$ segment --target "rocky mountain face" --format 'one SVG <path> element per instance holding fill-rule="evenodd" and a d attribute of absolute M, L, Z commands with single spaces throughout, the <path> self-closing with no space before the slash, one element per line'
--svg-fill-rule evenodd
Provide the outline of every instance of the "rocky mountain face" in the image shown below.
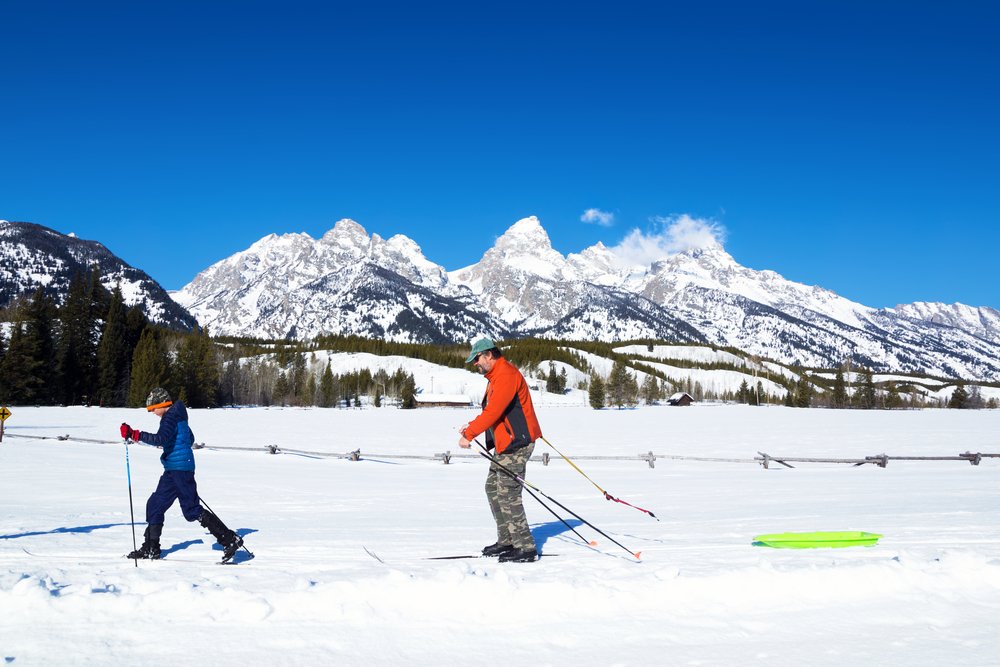
<path fill-rule="evenodd" d="M 101 276 L 102 285 L 110 291 L 117 285 L 121 289 L 124 301 L 129 306 L 140 305 L 150 321 L 178 330 L 189 330 L 198 323 L 186 310 L 174 301 L 160 285 L 144 272 L 125 263 L 100 243 L 65 235 L 34 223 L 0 221 L 0 308 L 6 308 L 16 297 L 34 292 L 38 287 L 44 288 L 58 303 L 62 303 L 73 276 L 96 266 Z"/>
<path fill-rule="evenodd" d="M 173 297 L 216 334 L 305 338 L 325 333 L 352 334 L 412 342 L 465 341 L 482 334 L 498 337 L 530 336 L 611 341 L 650 338 L 730 346 L 786 363 L 829 368 L 846 360 L 880 371 L 917 372 L 1000 381 L 1000 312 L 993 309 L 921 303 L 876 310 L 822 289 L 788 281 L 772 271 L 758 271 L 741 266 L 718 243 L 682 252 L 645 266 L 628 266 L 602 243 L 567 257 L 556 251 L 536 217 L 518 220 L 474 265 L 451 272 L 425 258 L 418 245 L 403 235 L 385 240 L 350 220 L 341 220 L 319 240 L 303 234 L 265 237 L 246 250 L 208 268 Z"/>
<path fill-rule="evenodd" d="M 0 308 L 41 285 L 60 302 L 74 274 L 96 265 L 108 290 L 119 286 L 128 305 L 140 304 L 150 320 L 179 330 L 207 324 L 213 333 L 268 338 L 309 338 L 321 334 L 351 334 L 409 342 L 466 341 L 483 334 L 499 338 L 523 336 L 612 341 L 648 338 L 734 347 L 753 354 L 810 367 L 832 367 L 846 360 L 883 372 L 915 372 L 1000 382 L 1000 312 L 992 308 L 919 302 L 881 310 L 863 306 L 824 289 L 788 281 L 774 272 L 743 268 L 718 243 L 682 252 L 644 266 L 628 265 L 602 243 L 565 257 L 554 248 L 536 217 L 519 220 L 473 265 L 450 273 L 425 257 L 416 242 L 400 234 L 386 240 L 350 220 L 341 220 L 319 240 L 304 234 L 271 235 L 202 272 L 178 293 L 169 295 L 143 271 L 129 266 L 97 242 L 78 239 L 32 223 L 0 221 Z"/>

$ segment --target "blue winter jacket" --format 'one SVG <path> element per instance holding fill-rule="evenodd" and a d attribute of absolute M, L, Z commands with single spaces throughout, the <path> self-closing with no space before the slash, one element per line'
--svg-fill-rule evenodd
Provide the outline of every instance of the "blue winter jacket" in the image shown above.
<path fill-rule="evenodd" d="M 163 452 L 160 457 L 165 470 L 178 471 L 195 471 L 195 462 L 192 447 L 194 436 L 188 424 L 188 418 L 186 408 L 182 401 L 175 401 L 161 417 L 159 429 L 155 434 L 142 431 L 140 439 L 142 442 L 162 448 Z"/>

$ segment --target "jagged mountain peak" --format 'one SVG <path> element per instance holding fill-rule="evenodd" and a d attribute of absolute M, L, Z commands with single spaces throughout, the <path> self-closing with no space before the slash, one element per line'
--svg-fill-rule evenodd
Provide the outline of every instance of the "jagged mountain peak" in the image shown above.
<path fill-rule="evenodd" d="M 921 371 L 982 378 L 1000 378 L 1000 312 L 929 304 L 876 310 L 851 301 L 821 287 L 792 282 L 775 272 L 742 267 L 718 241 L 698 233 L 659 238 L 636 234 L 612 248 L 601 242 L 565 257 L 556 250 L 537 216 L 530 216 L 513 223 L 474 264 L 451 273 L 425 258 L 418 244 L 400 233 L 387 240 L 349 219 L 341 220 L 317 242 L 304 235 L 268 238 L 266 258 L 254 257 L 213 277 L 202 275 L 184 291 L 201 296 L 191 311 L 217 333 L 259 332 L 263 335 L 307 337 L 323 332 L 379 336 L 400 340 L 466 340 L 478 330 L 501 336 L 525 335 L 610 340 L 632 337 L 661 337 L 667 340 L 700 340 L 733 347 L 788 363 L 831 367 L 848 359 L 876 370 Z"/>
<path fill-rule="evenodd" d="M 363 251 L 367 252 L 371 239 L 365 228 L 354 220 L 345 218 L 336 222 L 334 226 L 320 238 L 320 243 L 336 247 L 351 252 Z"/>
<path fill-rule="evenodd" d="M 506 249 L 514 248 L 520 250 L 525 248 L 536 247 L 543 249 L 551 249 L 551 240 L 536 216 L 529 216 L 518 221 L 506 230 L 497 240 L 495 247 Z"/>

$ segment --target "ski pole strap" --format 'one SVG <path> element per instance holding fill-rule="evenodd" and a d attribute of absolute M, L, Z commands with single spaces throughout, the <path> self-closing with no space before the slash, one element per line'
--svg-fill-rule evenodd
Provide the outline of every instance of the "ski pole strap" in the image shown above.
<path fill-rule="evenodd" d="M 605 498 L 608 500 L 614 501 L 628 506 L 638 510 L 647 514 L 651 517 L 659 521 L 655 514 L 649 510 L 635 505 L 628 502 L 612 496 L 608 493 L 605 492 Z"/>

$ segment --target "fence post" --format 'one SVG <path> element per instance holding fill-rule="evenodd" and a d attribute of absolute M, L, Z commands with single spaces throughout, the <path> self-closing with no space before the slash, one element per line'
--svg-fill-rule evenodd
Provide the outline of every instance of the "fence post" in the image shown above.
<path fill-rule="evenodd" d="M 959 455 L 960 456 L 968 459 L 971 465 L 977 466 L 980 464 L 982 457 L 982 453 L 976 453 L 974 454 L 968 451 L 964 453 Z"/>

